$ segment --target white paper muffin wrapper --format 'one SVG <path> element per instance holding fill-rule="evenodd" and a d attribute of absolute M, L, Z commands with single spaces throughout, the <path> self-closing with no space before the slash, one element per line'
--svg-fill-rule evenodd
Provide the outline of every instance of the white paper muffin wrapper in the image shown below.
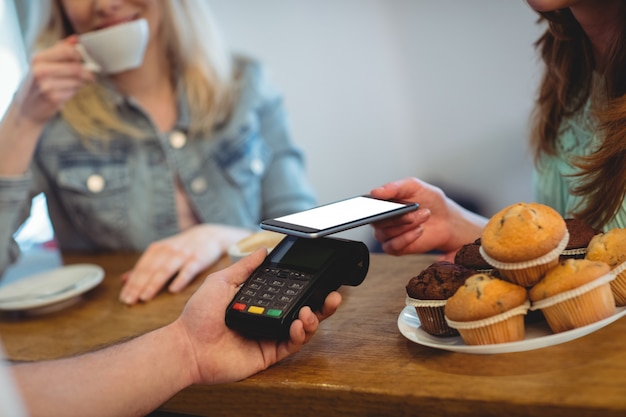
<path fill-rule="evenodd" d="M 494 259 L 487 255 L 482 246 L 479 248 L 479 252 L 487 262 L 496 268 L 507 270 L 515 270 L 527 268 L 548 263 L 559 257 L 559 256 L 568 244 L 569 240 L 569 232 L 566 230 L 563 238 L 556 248 L 544 255 L 538 258 L 532 260 L 519 262 L 501 262 Z"/>
<path fill-rule="evenodd" d="M 615 279 L 616 274 L 612 271 L 592 281 L 581 286 L 544 299 L 536 301 L 532 303 L 531 310 L 536 310 L 552 306 L 558 303 L 578 296 L 588 292 Z"/>
<path fill-rule="evenodd" d="M 616 278 L 614 281 L 611 281 L 611 288 L 615 299 L 616 305 L 621 307 L 626 305 L 626 274 L 624 273 L 626 270 L 626 261 L 614 267 L 611 272 L 615 274 Z"/>
<path fill-rule="evenodd" d="M 616 276 L 620 274 L 626 270 L 626 262 L 623 262 L 612 269 L 611 272 L 615 274 Z"/>
<path fill-rule="evenodd" d="M 473 329 L 488 326 L 508 319 L 517 315 L 525 315 L 530 307 L 530 301 L 527 300 L 521 305 L 505 312 L 485 319 L 463 322 L 451 320 L 446 317 L 446 321 L 449 326 L 456 329 Z"/>
<path fill-rule="evenodd" d="M 445 306 L 447 300 L 423 300 L 412 298 L 408 296 L 406 296 L 406 302 L 405 300 L 406 306 L 421 307 L 440 307 Z"/>
<path fill-rule="evenodd" d="M 585 255 L 587 251 L 587 248 L 576 248 L 574 249 L 564 249 L 561 254 L 561 255 L 568 256 L 572 256 Z"/>

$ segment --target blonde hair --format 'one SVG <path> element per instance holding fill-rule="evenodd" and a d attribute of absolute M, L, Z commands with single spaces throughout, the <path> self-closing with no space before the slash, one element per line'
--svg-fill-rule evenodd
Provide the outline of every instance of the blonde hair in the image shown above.
<path fill-rule="evenodd" d="M 163 0 L 159 2 L 163 8 L 161 29 L 165 52 L 178 81 L 175 87 L 185 92 L 190 110 L 190 137 L 211 132 L 215 127 L 226 120 L 232 107 L 234 87 L 231 57 L 224 43 L 207 1 Z M 64 119 L 84 138 L 109 138 L 114 131 L 134 137 L 141 137 L 139 130 L 122 120 L 115 111 L 115 105 L 102 85 L 95 83 L 83 88 L 65 104 L 61 112 Z M 26 44 L 30 51 L 46 48 L 72 34 L 73 30 L 63 12 L 58 0 L 31 0 L 24 31 Z"/>

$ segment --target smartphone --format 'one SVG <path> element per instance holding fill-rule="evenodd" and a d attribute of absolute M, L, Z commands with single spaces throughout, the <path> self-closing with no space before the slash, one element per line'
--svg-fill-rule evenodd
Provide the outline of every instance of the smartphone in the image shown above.
<path fill-rule="evenodd" d="M 314 239 L 301 238 L 294 236 L 286 236 L 268 255 L 262 264 L 251 274 L 230 303 L 226 311 L 226 324 L 231 328 L 249 336 L 266 339 L 285 339 L 289 337 L 289 328 L 303 306 L 309 306 L 315 311 L 321 308 L 327 295 L 343 285 L 359 286 L 365 278 L 369 268 L 369 252 L 366 245 L 361 242 L 329 237 Z"/>
<path fill-rule="evenodd" d="M 375 198 L 369 195 L 362 195 L 320 206 L 300 212 L 272 219 L 261 221 L 260 228 L 304 238 L 317 238 L 325 236 L 416 210 L 420 207 L 417 203 L 395 200 L 386 200 Z"/>

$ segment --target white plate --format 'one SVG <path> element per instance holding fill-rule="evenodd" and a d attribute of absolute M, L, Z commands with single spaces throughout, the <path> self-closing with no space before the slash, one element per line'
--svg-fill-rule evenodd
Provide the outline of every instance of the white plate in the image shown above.
<path fill-rule="evenodd" d="M 489 354 L 518 352 L 537 349 L 563 343 L 584 336 L 610 324 L 626 314 L 626 307 L 617 307 L 614 315 L 600 321 L 582 327 L 559 333 L 552 333 L 545 321 L 527 324 L 525 331 L 525 340 L 507 343 L 484 345 L 466 345 L 460 336 L 452 337 L 438 337 L 430 335 L 422 329 L 414 307 L 406 306 L 399 315 L 397 323 L 399 330 L 407 339 L 422 345 L 450 351 L 477 354 Z"/>
<path fill-rule="evenodd" d="M 19 279 L 12 283 L 0 287 L 0 310 L 11 311 L 32 309 L 47 306 L 73 298 L 93 288 L 102 282 L 104 275 L 104 270 L 99 266 L 91 264 L 73 264 Z"/>

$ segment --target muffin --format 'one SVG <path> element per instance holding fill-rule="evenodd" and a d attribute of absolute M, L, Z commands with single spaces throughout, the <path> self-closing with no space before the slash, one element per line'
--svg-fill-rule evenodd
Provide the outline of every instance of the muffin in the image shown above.
<path fill-rule="evenodd" d="M 481 239 L 477 238 L 474 242 L 464 245 L 456 252 L 455 256 L 454 263 L 479 272 L 490 272 L 493 268 L 484 258 L 480 253 Z"/>
<path fill-rule="evenodd" d="M 505 208 L 490 218 L 482 233 L 480 252 L 487 262 L 499 271 L 502 276 L 513 283 L 526 287 L 530 287 L 539 281 L 548 270 L 558 264 L 560 254 L 567 244 L 569 239 L 569 234 L 564 220 L 558 212 L 547 206 L 536 203 L 516 203 Z"/>
<path fill-rule="evenodd" d="M 462 266 L 445 261 L 440 261 L 432 264 L 410 280 L 406 286 L 406 305 L 415 307 L 422 329 L 433 336 L 455 336 L 459 333 L 447 325 L 444 316 L 444 307 L 448 298 L 453 295 L 456 291 L 474 271 L 468 269 Z"/>
<path fill-rule="evenodd" d="M 587 223 L 579 219 L 571 218 L 567 218 L 565 221 L 569 236 L 569 240 L 567 245 L 560 255 L 560 259 L 563 260 L 570 258 L 577 259 L 583 259 L 585 256 L 587 251 L 587 247 L 592 238 L 601 232 L 601 231 L 594 228 Z"/>
<path fill-rule="evenodd" d="M 626 305 L 626 229 L 622 228 L 609 229 L 606 233 L 601 233 L 594 236 L 589 243 L 587 249 L 586 259 L 603 262 L 607 263 L 612 270 L 616 277 L 611 283 L 611 288 L 613 292 L 617 306 L 622 306 Z"/>
<path fill-rule="evenodd" d="M 532 304 L 531 310 L 541 309 L 552 332 L 558 333 L 587 325 L 615 314 L 615 303 L 609 282 L 615 278 L 607 263 L 582 259 L 567 259 L 549 271 L 544 278 L 529 290 L 529 294 Z"/>
<path fill-rule="evenodd" d="M 475 274 L 468 278 L 465 282 L 447 302 L 444 309 L 445 317 L 449 326 L 458 330 L 464 342 L 468 345 L 479 345 L 503 343 L 523 340 L 525 333 L 524 316 L 528 311 L 530 304 L 525 288 L 487 274 Z"/>

